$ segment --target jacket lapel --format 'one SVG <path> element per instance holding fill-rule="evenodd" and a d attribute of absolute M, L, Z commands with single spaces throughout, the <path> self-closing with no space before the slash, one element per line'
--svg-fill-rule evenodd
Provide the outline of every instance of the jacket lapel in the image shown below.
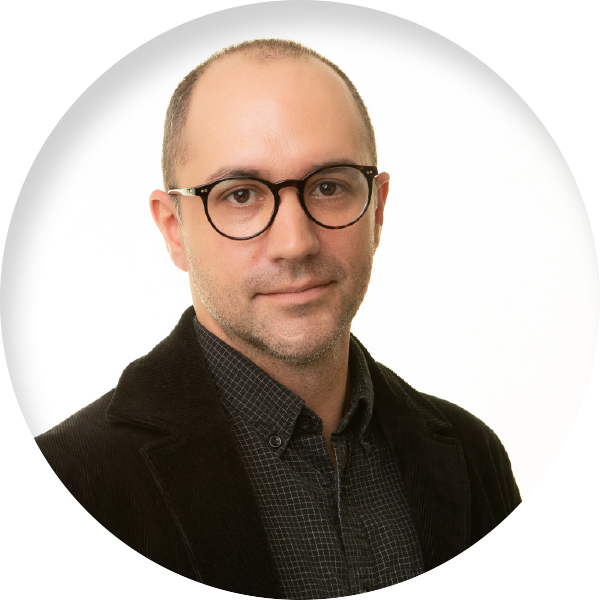
<path fill-rule="evenodd" d="M 375 410 L 383 431 L 398 461 L 413 518 L 420 540 L 425 568 L 429 570 L 445 562 L 466 549 L 469 545 L 470 531 L 470 489 L 466 466 L 460 441 L 447 435 L 452 427 L 445 417 L 426 397 L 415 390 L 388 369 L 375 362 L 365 348 L 361 346 L 367 358 L 375 392 Z"/>
<path fill-rule="evenodd" d="M 279 578 L 251 486 L 236 448 L 234 436 L 194 333 L 192 322 L 194 313 L 191 307 L 185 312 L 175 330 L 149 354 L 129 365 L 122 375 L 107 413 L 107 418 L 161 430 L 166 435 L 140 449 L 179 530 L 198 579 L 208 585 L 235 592 L 271 598 L 281 597 Z"/>

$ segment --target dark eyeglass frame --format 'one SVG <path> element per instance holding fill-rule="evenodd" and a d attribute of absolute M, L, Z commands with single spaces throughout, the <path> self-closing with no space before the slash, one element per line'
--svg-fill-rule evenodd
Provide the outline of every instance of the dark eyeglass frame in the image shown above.
<path fill-rule="evenodd" d="M 206 216 L 213 229 L 226 238 L 239 241 L 252 239 L 264 233 L 272 224 L 277 214 L 280 203 L 279 191 L 287 187 L 295 187 L 297 191 L 297 197 L 307 217 L 316 224 L 327 229 L 345 229 L 360 220 L 367 210 L 370 204 L 373 188 L 373 180 L 379 172 L 375 166 L 364 166 L 347 163 L 342 164 L 333 164 L 315 169 L 300 180 L 290 179 L 274 182 L 254 177 L 246 177 L 234 176 L 218 179 L 206 184 L 190 188 L 173 189 L 168 191 L 169 195 L 179 194 L 185 196 L 194 196 L 202 199 Z M 258 233 L 245 237 L 234 237 L 221 232 L 214 224 L 209 214 L 208 207 L 208 198 L 211 191 L 216 185 L 222 182 L 239 179 L 257 181 L 267 186 L 273 194 L 274 200 L 273 212 L 269 221 Z M 362 172 L 368 182 L 368 199 L 362 211 L 358 217 L 346 225 L 336 226 L 325 225 L 314 218 L 310 213 L 304 201 L 304 189 L 308 180 L 319 172 L 339 167 L 350 167 Z"/>

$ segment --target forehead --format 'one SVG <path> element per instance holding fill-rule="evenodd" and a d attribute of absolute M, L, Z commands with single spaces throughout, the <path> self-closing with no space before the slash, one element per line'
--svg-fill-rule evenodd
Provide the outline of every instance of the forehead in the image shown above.
<path fill-rule="evenodd" d="M 276 177 L 275 170 L 284 178 L 301 175 L 313 164 L 333 159 L 346 158 L 360 162 L 366 146 L 360 114 L 353 97 L 344 82 L 330 67 L 311 57 L 304 59 L 283 58 L 261 61 L 240 55 L 232 55 L 219 60 L 208 68 L 198 82 L 192 95 L 185 132 L 187 151 L 183 171 L 191 170 L 204 176 L 225 166 L 240 166 L 257 169 Z"/>

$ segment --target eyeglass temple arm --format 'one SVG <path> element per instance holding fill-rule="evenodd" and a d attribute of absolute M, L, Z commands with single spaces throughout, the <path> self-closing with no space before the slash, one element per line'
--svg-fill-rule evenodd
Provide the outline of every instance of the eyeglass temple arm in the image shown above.
<path fill-rule="evenodd" d="M 195 196 L 195 188 L 184 188 L 180 189 L 174 189 L 168 190 L 167 194 L 178 194 L 186 196 Z"/>

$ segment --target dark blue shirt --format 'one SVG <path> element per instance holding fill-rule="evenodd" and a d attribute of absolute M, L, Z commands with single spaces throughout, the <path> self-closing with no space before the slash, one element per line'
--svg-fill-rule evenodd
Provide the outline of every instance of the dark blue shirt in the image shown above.
<path fill-rule="evenodd" d="M 226 412 L 229 416 L 243 462 L 252 484 L 286 597 L 304 599 L 340 597 L 386 587 L 421 574 L 424 570 L 419 543 L 406 499 L 401 473 L 373 412 L 375 399 L 366 360 L 357 343 L 351 337 L 349 362 L 351 387 L 348 409 L 331 437 L 338 469 L 332 464 L 322 432 L 323 422 L 298 396 L 274 380 L 253 363 L 207 330 L 196 319 L 194 325 L 199 343 L 206 358 Z"/>

